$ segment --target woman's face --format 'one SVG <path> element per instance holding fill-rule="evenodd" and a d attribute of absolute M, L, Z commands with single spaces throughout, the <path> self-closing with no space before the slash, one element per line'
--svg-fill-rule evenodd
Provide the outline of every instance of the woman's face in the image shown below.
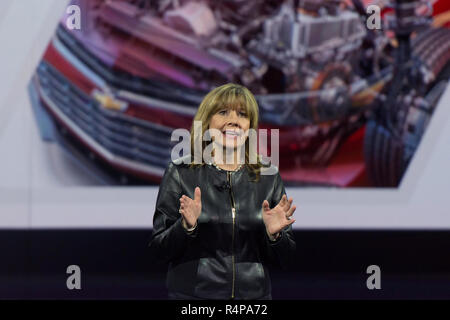
<path fill-rule="evenodd" d="M 246 139 L 248 135 L 248 130 L 250 125 L 250 121 L 249 116 L 246 112 L 245 109 L 241 108 L 237 111 L 233 110 L 230 108 L 224 108 L 217 111 L 211 118 L 209 126 L 209 129 L 218 129 L 221 133 L 221 139 L 215 142 L 224 147 L 233 148 L 239 147 L 244 144 Z"/>

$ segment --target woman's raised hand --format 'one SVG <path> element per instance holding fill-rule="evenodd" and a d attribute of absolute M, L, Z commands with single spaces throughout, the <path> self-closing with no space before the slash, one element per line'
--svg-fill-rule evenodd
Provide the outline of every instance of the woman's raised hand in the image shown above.
<path fill-rule="evenodd" d="M 272 209 L 270 209 L 268 200 L 263 200 L 262 210 L 262 214 L 264 223 L 266 227 L 266 231 L 271 235 L 277 234 L 279 232 L 284 228 L 289 225 L 295 222 L 295 219 L 290 219 L 296 208 L 295 205 L 291 207 L 293 200 L 291 197 L 288 201 L 286 195 L 283 196 L 279 203 Z"/>
<path fill-rule="evenodd" d="M 201 200 L 201 191 L 199 187 L 196 187 L 194 193 L 194 199 L 189 198 L 188 196 L 184 195 L 180 198 L 180 207 L 179 211 L 183 217 L 186 224 L 188 228 L 192 228 L 196 224 L 197 220 L 201 213 L 201 207 L 202 209 Z"/>

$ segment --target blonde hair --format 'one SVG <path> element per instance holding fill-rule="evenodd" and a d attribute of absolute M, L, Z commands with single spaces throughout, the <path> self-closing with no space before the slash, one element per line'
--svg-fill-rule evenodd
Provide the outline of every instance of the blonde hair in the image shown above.
<path fill-rule="evenodd" d="M 203 156 L 200 164 L 193 162 L 194 146 L 196 139 L 201 139 L 201 155 L 210 142 L 202 139 L 206 130 L 208 130 L 212 116 L 220 110 L 225 109 L 230 109 L 238 111 L 242 107 L 250 119 L 249 129 L 257 130 L 258 126 L 258 118 L 259 114 L 257 101 L 254 96 L 246 87 L 233 83 L 229 83 L 218 87 L 209 92 L 204 98 L 201 103 L 193 120 L 190 132 L 191 136 L 191 167 L 201 166 L 204 165 Z M 255 176 L 253 181 L 259 181 L 261 167 L 264 166 L 261 162 L 259 155 L 254 155 L 258 163 L 249 163 L 250 156 L 249 139 L 248 137 L 245 142 L 245 165 Z M 201 135 L 198 131 L 196 136 L 194 136 L 194 121 L 201 121 L 202 126 Z"/>

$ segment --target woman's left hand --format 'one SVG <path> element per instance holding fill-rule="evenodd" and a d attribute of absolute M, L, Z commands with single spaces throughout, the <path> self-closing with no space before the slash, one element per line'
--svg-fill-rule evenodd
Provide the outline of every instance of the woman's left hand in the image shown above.
<path fill-rule="evenodd" d="M 291 219 L 291 217 L 296 208 L 295 205 L 291 207 L 293 200 L 291 197 L 288 201 L 286 195 L 283 196 L 279 203 L 272 209 L 270 209 L 268 200 L 263 200 L 262 211 L 262 215 L 264 223 L 265 224 L 267 233 L 271 235 L 275 235 L 287 226 L 295 222 L 295 219 Z"/>

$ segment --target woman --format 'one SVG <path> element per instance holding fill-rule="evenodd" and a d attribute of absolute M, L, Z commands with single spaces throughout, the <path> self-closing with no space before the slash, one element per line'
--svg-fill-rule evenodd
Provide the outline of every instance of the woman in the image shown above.
<path fill-rule="evenodd" d="M 191 154 L 170 162 L 166 170 L 160 185 L 153 222 L 153 233 L 150 245 L 156 255 L 169 263 L 166 285 L 171 299 L 271 299 L 271 285 L 267 265 L 272 264 L 286 268 L 296 248 L 292 230 L 292 215 L 296 208 L 292 204 L 293 198 L 288 199 L 277 167 L 269 166 L 275 174 L 261 174 L 265 167 L 259 157 L 251 157 L 250 140 L 248 136 L 249 129 L 258 129 L 258 104 L 248 88 L 235 84 L 227 84 L 213 90 L 205 96 L 193 121 L 201 121 L 201 132 L 195 132 L 193 123 L 191 131 Z M 208 147 L 211 151 L 212 160 L 198 159 L 199 153 L 195 146 L 201 145 L 200 155 L 204 155 Z M 211 141 L 202 139 L 208 132 Z"/>

